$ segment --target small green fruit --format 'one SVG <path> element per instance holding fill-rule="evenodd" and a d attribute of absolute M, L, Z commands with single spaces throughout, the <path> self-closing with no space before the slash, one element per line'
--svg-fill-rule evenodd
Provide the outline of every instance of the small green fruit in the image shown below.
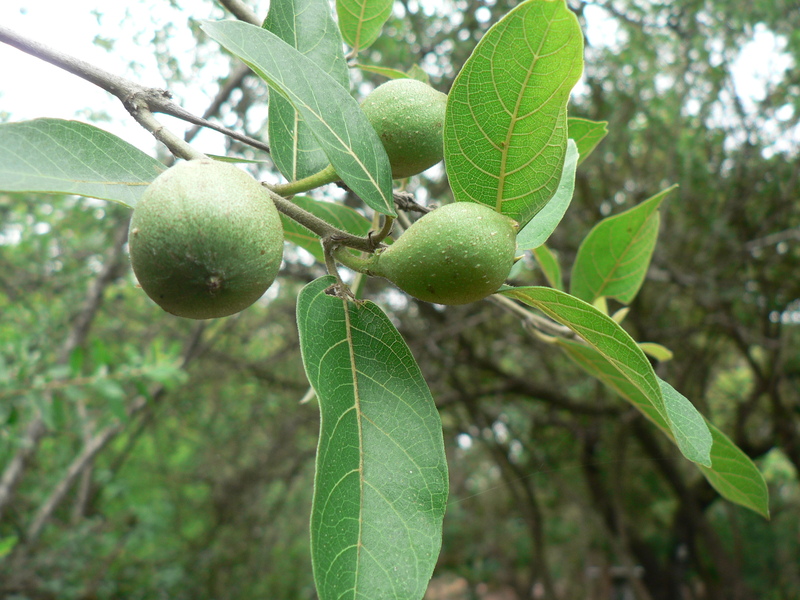
<path fill-rule="evenodd" d="M 398 179 L 418 174 L 442 160 L 443 156 L 443 141 L 442 134 L 447 96 L 424 83 L 413 79 L 395 79 L 380 85 L 367 96 L 362 104 L 362 108 L 383 143 L 391 164 L 393 178 Z"/>
<path fill-rule="evenodd" d="M 376 254 L 368 268 L 371 274 L 387 278 L 404 291 L 421 300 L 439 304 L 458 305 L 477 301 L 496 291 L 507 278 L 515 259 L 517 222 L 481 204 L 469 202 L 456 202 L 432 211 L 417 221 L 392 245 Z"/>
<path fill-rule="evenodd" d="M 239 312 L 259 299 L 276 278 L 283 255 L 283 230 L 278 212 L 264 189 L 254 178 L 231 164 L 208 160 L 193 160 L 175 165 L 157 177 L 147 189 L 134 209 L 129 232 L 129 248 L 133 269 L 140 284 L 149 297 L 165 310 L 175 315 L 195 319 L 219 318 Z"/>

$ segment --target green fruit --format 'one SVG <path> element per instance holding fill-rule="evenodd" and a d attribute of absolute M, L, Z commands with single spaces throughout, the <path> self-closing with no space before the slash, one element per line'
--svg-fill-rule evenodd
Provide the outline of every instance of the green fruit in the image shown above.
<path fill-rule="evenodd" d="M 425 170 L 443 159 L 443 142 L 442 134 L 447 96 L 424 83 L 413 79 L 396 79 L 380 85 L 366 97 L 362 104 L 362 108 L 383 143 L 392 167 L 392 176 L 396 179 L 412 176 Z"/>
<path fill-rule="evenodd" d="M 506 280 L 515 259 L 517 222 L 481 204 L 468 202 L 459 202 L 446 205 L 429 213 L 417 221 L 389 247 L 375 254 L 368 267 L 369 273 L 387 278 L 401 289 L 418 299 L 439 304 L 454 305 L 465 304 L 479 300 L 496 291 Z"/>
<path fill-rule="evenodd" d="M 208 160 L 193 160 L 180 163 L 158 176 L 146 190 L 134 209 L 129 232 L 129 248 L 133 269 L 140 284 L 149 297 L 166 311 L 178 316 L 196 319 L 223 317 L 241 311 L 259 299 L 276 278 L 283 256 L 283 233 L 280 217 L 268 194 L 254 178 L 231 164 Z"/>

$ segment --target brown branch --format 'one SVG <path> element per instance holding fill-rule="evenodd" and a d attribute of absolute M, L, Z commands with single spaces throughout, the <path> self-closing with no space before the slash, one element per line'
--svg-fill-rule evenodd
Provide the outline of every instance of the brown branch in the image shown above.
<path fill-rule="evenodd" d="M 251 8 L 246 4 L 240 0 L 218 0 L 219 3 L 239 20 L 255 25 L 261 26 L 262 22 Z"/>
<path fill-rule="evenodd" d="M 5 27 L 0 26 L 0 41 L 73 74 L 95 85 L 117 97 L 135 120 L 166 146 L 176 156 L 186 159 L 200 158 L 204 156 L 179 137 L 173 134 L 154 118 L 153 113 L 167 114 L 196 125 L 212 129 L 257 148 L 269 152 L 269 146 L 260 141 L 211 122 L 193 114 L 171 101 L 171 95 L 167 90 L 145 87 L 79 59 L 27 38 Z"/>
<path fill-rule="evenodd" d="M 250 68 L 243 63 L 236 66 L 216 95 L 214 99 L 203 114 L 201 118 L 204 122 L 218 114 L 223 104 L 228 101 L 233 91 L 241 87 L 245 79 L 251 72 Z M 199 132 L 202 127 L 200 124 L 196 124 L 186 132 L 184 136 L 185 141 L 190 142 Z M 267 153 L 270 148 L 265 144 Z"/>

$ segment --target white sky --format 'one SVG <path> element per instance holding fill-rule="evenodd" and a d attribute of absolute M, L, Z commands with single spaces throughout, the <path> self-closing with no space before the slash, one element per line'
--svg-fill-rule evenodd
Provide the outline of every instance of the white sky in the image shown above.
<path fill-rule="evenodd" d="M 180 27 L 190 16 L 201 19 L 211 17 L 213 8 L 212 3 L 196 0 L 181 3 L 184 11 L 171 8 L 166 0 L 129 0 L 114 2 L 94 0 L 1 0 L 0 5 L 0 24 L 113 72 L 154 87 L 165 86 L 149 47 L 153 33 L 171 20 L 179 24 L 170 43 L 172 52 L 189 56 L 193 40 L 188 31 L 180 36 Z M 93 85 L 6 45 L 0 43 L 0 114 L 8 113 L 13 121 L 42 117 L 75 118 L 89 121 L 89 111 L 108 113 L 112 120 L 95 124 L 116 134 L 145 151 L 152 153 L 156 147 L 153 139 L 127 115 L 118 100 Z M 766 86 L 794 65 L 784 50 L 787 40 L 775 35 L 762 25 L 757 25 L 752 42 L 744 45 L 735 63 L 734 84 L 746 108 L 754 110 L 756 102 L 764 97 Z M 619 42 L 618 32 L 602 9 L 590 5 L 585 8 L 588 22 L 587 36 L 593 45 L 614 45 Z M 202 112 L 217 89 L 215 85 L 202 87 L 198 81 L 194 89 L 174 89 L 186 108 L 197 114 Z M 800 139 L 800 131 L 781 131 L 780 122 L 773 122 L 777 150 L 796 149 Z M 222 152 L 218 134 L 205 134 L 197 140 L 203 152 Z M 116 40 L 113 50 L 107 51 L 92 42 L 96 35 Z M 184 125 L 161 115 L 161 121 L 181 135 Z M 785 120 L 792 117 L 791 107 L 777 115 Z M 260 14 L 264 14 L 269 1 L 259 0 Z M 221 62 L 218 71 L 208 74 L 206 82 L 226 68 Z M 94 11 L 104 15 L 99 24 Z"/>
<path fill-rule="evenodd" d="M 0 0 L 0 23 L 32 39 L 110 71 L 151 87 L 165 87 L 165 82 L 158 69 L 150 43 L 154 32 L 173 20 L 177 25 L 170 49 L 189 58 L 194 41 L 189 30 L 180 35 L 180 27 L 190 17 L 201 19 L 210 18 L 214 9 L 212 3 L 199 0 L 181 3 L 185 10 L 172 9 L 166 0 L 128 0 L 114 2 L 91 0 Z M 155 140 L 130 117 L 117 99 L 94 85 L 0 42 L 0 114 L 8 112 L 12 121 L 49 117 L 89 121 L 90 112 L 107 112 L 111 121 L 94 122 L 97 126 L 112 132 L 146 152 L 154 153 L 156 144 Z M 181 105 L 196 114 L 202 113 L 217 90 L 215 84 L 202 86 L 197 82 L 193 89 L 170 89 L 182 98 Z M 188 125 L 159 114 L 158 119 L 181 135 Z M 219 147 L 202 146 L 203 151 L 222 152 L 218 134 L 207 134 L 205 143 Z M 112 51 L 108 51 L 93 43 L 96 36 L 115 40 Z M 209 74 L 208 82 L 226 69 L 226 62 L 220 61 L 218 71 Z M 93 12 L 103 14 L 101 23 Z"/>

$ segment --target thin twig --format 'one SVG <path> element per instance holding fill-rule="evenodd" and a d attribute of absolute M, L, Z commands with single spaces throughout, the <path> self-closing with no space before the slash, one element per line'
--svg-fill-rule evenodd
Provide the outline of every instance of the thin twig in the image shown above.
<path fill-rule="evenodd" d="M 171 133 L 153 117 L 152 113 L 167 114 L 193 124 L 212 129 L 259 149 L 269 152 L 269 146 L 260 141 L 194 115 L 171 100 L 171 94 L 166 90 L 143 86 L 112 73 L 23 36 L 5 27 L 0 26 L 0 41 L 73 74 L 103 89 L 118 98 L 133 117 L 159 140 L 166 145 L 173 154 L 185 159 L 197 158 L 200 153 L 188 146 L 185 141 Z"/>
<path fill-rule="evenodd" d="M 510 299 L 501 295 L 496 294 L 489 297 L 489 300 L 520 318 L 528 325 L 539 332 L 549 336 L 574 340 L 582 339 L 574 333 L 571 329 L 534 313 Z"/>
<path fill-rule="evenodd" d="M 218 0 L 219 3 L 239 20 L 255 25 L 261 26 L 262 22 L 249 6 L 240 0 Z"/>
<path fill-rule="evenodd" d="M 298 223 L 302 225 L 323 239 L 328 239 L 334 242 L 338 246 L 345 246 L 370 253 L 375 251 L 381 244 L 369 236 L 364 237 L 356 236 L 333 226 L 324 220 L 304 210 L 290 201 L 274 192 L 268 187 L 264 185 L 275 205 L 279 211 Z"/>
<path fill-rule="evenodd" d="M 424 214 L 432 211 L 434 209 L 423 206 L 417 203 L 413 194 L 406 191 L 397 191 L 393 193 L 394 201 L 397 207 L 403 210 L 411 212 L 418 212 Z"/>

